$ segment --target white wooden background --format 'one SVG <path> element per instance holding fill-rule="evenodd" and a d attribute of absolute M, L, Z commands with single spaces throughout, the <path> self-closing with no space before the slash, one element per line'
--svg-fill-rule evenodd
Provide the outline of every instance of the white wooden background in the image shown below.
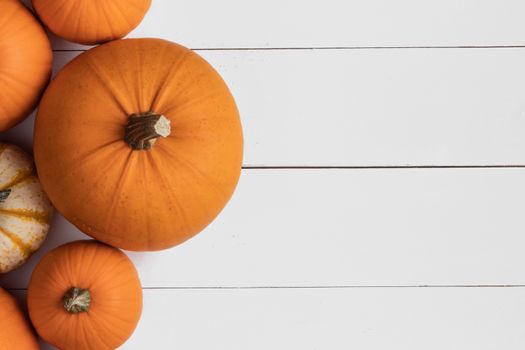
<path fill-rule="evenodd" d="M 177 248 L 157 253 L 129 253 L 140 273 L 144 289 L 144 313 L 136 332 L 121 349 L 302 349 L 523 349 L 525 345 L 525 104 L 525 3 L 521 0 L 331 0 L 317 1 L 283 0 L 252 1 L 238 0 L 156 0 L 144 21 L 130 36 L 167 38 L 195 49 L 218 69 L 232 89 L 240 108 L 245 134 L 245 166 L 236 195 L 218 219 L 200 235 Z M 58 215 L 45 245 L 23 268 L 0 278 L 0 285 L 10 288 L 23 300 L 31 270 L 45 252 L 65 241 L 86 237 Z M 56 71 L 85 48 L 53 39 Z M 33 117 L 0 137 L 31 148 Z"/>

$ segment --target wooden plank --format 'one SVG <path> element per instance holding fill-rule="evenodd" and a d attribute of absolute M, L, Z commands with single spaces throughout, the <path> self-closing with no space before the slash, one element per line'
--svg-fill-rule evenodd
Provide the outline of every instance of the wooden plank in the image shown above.
<path fill-rule="evenodd" d="M 136 334 L 124 348 L 129 349 L 140 349 L 153 345 L 189 349 L 278 349 L 378 349 L 382 348 L 401 349 L 493 349 L 497 348 L 522 349 L 525 339 L 523 330 L 525 305 L 523 299 L 523 290 L 494 289 L 490 290 L 398 290 L 380 289 L 376 290 L 306 290 L 198 292 L 192 291 L 145 291 L 145 315 Z"/>
<path fill-rule="evenodd" d="M 521 350 L 525 341 L 525 334 L 522 326 L 525 322 L 525 303 L 523 297 L 523 288 L 407 288 L 381 289 L 282 290 L 145 290 L 143 316 L 135 333 L 121 349 L 126 350 L 151 348 L 199 350 L 204 349 L 303 349 L 307 350 L 322 349 L 396 349 L 417 350 L 468 349 L 489 350 L 498 349 Z M 47 350 L 54 350 L 52 346 L 43 346 Z"/>
<path fill-rule="evenodd" d="M 525 27 L 521 14 L 525 9 L 525 4 L 518 0 L 506 0 L 503 6 L 500 1 L 456 0 L 429 1 L 407 0 L 392 1 L 388 0 L 327 0 L 323 1 L 275 0 L 260 2 L 237 0 L 225 0 L 221 1 L 203 0 L 176 2 L 169 0 L 156 0 L 141 25 L 131 33 L 131 37 L 159 37 L 179 42 L 193 48 L 243 48 L 373 46 L 501 45 L 521 45 L 525 36 Z M 76 46 L 56 40 L 55 48 L 70 48 Z"/>
<path fill-rule="evenodd" d="M 242 116 L 245 135 L 245 166 L 379 166 L 506 165 L 525 164 L 525 139 L 522 134 L 525 127 L 523 95 L 525 88 L 525 49 L 467 49 L 461 50 L 444 49 L 440 50 L 356 50 L 242 51 L 200 51 L 222 74 L 236 97 Z M 78 53 L 59 52 L 55 54 L 55 71 Z"/>
<path fill-rule="evenodd" d="M 522 268 L 525 264 L 523 206 L 525 169 L 395 169 L 391 170 L 244 170 L 237 193 L 218 219 L 202 233 L 184 244 L 173 249 L 154 253 L 128 253 L 136 264 L 144 287 L 342 286 L 373 285 L 448 285 L 525 284 Z M 66 241 L 85 237 L 63 218 L 57 217 L 45 245 L 25 267 L 0 278 L 1 286 L 24 288 L 35 265 L 44 252 Z"/>

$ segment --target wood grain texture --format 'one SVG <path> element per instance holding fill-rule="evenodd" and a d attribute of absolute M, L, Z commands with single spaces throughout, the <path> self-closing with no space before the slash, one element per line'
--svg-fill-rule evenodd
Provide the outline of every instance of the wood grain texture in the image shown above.
<path fill-rule="evenodd" d="M 130 36 L 135 37 L 159 37 L 177 41 L 192 48 L 243 48 L 377 46 L 498 45 L 522 45 L 525 29 L 521 14 L 525 9 L 525 4 L 518 0 L 508 0 L 504 2 L 471 0 L 457 1 L 453 0 L 431 1 L 405 0 L 396 1 L 382 0 L 328 0 L 324 1 L 274 0 L 259 2 L 236 0 L 212 1 L 204 0 L 177 2 L 170 0 L 156 0 L 142 23 Z M 72 48 L 70 44 L 56 40 L 54 48 Z"/>

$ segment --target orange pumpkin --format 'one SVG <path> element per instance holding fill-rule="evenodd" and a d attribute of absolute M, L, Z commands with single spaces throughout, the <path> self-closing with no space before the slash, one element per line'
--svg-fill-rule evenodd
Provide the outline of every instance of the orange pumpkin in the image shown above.
<path fill-rule="evenodd" d="M 15 349 L 18 350 L 38 350 L 39 346 L 35 335 L 27 319 L 20 309 L 15 299 L 7 292 L 0 287 L 0 349 L 5 350 Z"/>
<path fill-rule="evenodd" d="M 32 0 L 34 9 L 44 23 L 54 34 L 70 41 L 82 44 L 92 44 L 104 42 L 124 37 L 140 23 L 150 7 L 151 0 Z"/>
<path fill-rule="evenodd" d="M 92 349 L 103 350 L 115 349 L 124 343 L 131 335 L 136 327 L 142 311 L 142 291 L 138 275 L 132 263 L 126 255 L 119 250 L 94 241 L 76 241 L 56 248 L 43 257 L 33 272 L 28 289 L 28 307 L 31 320 L 40 336 L 46 341 L 61 349 L 88 350 Z"/>
<path fill-rule="evenodd" d="M 42 185 L 57 209 L 76 226 L 90 236 L 114 246 L 130 250 L 158 250 L 176 245 L 198 233 L 215 218 L 230 198 L 238 181 L 242 163 L 242 130 L 236 105 L 225 83 L 211 66 L 193 51 L 172 43 L 157 39 L 126 39 L 105 44 L 80 55 L 63 69 L 49 87 L 42 100 L 36 120 L 34 146 L 36 164 Z"/>
<path fill-rule="evenodd" d="M 18 0 L 1 0 L 0 5 L 0 131 L 4 131 L 10 128 L 28 116 L 36 104 L 49 79 L 52 63 L 52 53 L 50 44 L 43 29 L 28 9 Z"/>

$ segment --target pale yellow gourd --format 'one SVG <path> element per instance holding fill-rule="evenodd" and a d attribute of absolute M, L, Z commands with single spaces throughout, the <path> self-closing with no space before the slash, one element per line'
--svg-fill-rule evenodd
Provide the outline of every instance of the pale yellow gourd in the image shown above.
<path fill-rule="evenodd" d="M 52 206 L 42 189 L 39 181 L 35 173 L 35 169 L 31 157 L 18 147 L 10 144 L 0 143 L 0 273 L 6 273 L 23 264 L 42 244 L 47 234 L 52 213 Z"/>

